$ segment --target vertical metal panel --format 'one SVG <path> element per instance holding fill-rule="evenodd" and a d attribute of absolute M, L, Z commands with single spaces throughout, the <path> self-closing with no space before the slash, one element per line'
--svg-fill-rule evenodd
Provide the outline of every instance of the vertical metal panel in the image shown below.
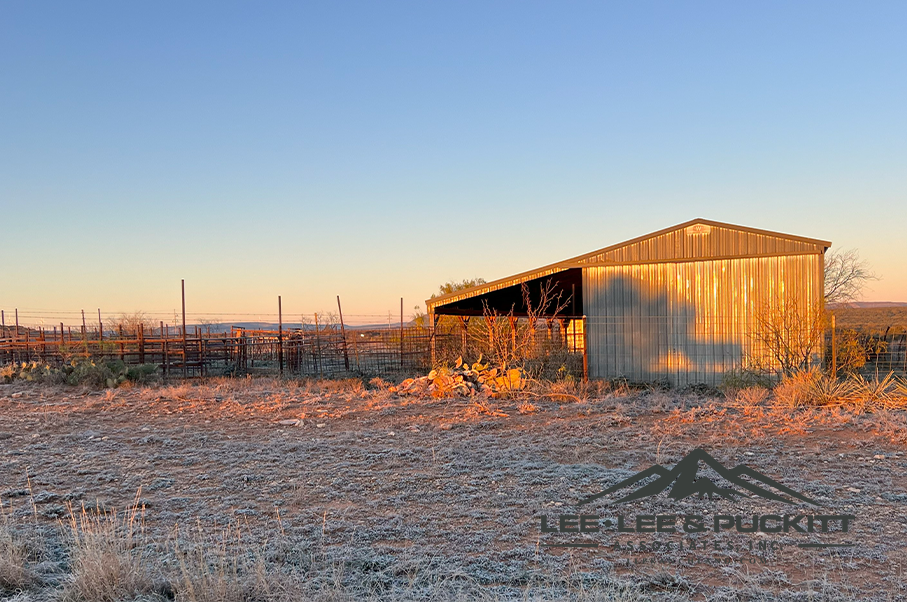
<path fill-rule="evenodd" d="M 724 373 L 756 358 L 765 359 L 765 350 L 760 348 L 755 332 L 758 312 L 795 303 L 802 315 L 808 316 L 821 307 L 823 291 L 823 254 L 744 258 L 700 261 L 591 267 L 583 269 L 583 299 L 586 321 L 590 377 L 598 378 L 625 377 L 634 381 L 667 380 L 672 386 L 700 383 L 719 384 Z"/>

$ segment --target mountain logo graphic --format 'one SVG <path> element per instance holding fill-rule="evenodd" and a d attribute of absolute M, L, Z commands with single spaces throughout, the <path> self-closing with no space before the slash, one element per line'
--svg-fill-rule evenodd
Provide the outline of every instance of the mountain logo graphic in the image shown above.
<path fill-rule="evenodd" d="M 701 448 L 697 448 L 684 457 L 673 469 L 669 470 L 657 464 L 626 479 L 599 493 L 587 497 L 579 501 L 577 505 L 584 505 L 641 482 L 653 476 L 658 478 L 612 503 L 628 502 L 656 495 L 670 487 L 669 496 L 678 501 L 693 496 L 710 499 L 719 498 L 735 499 L 746 494 L 738 489 L 745 490 L 756 496 L 770 500 L 788 503 L 797 503 L 791 498 L 819 506 L 816 502 L 757 471 L 741 463 L 730 470 Z M 697 476 L 700 462 L 713 470 L 725 480 L 740 489 L 719 487 L 710 478 Z M 765 485 L 785 494 L 789 497 L 771 491 L 760 485 Z M 742 477 L 748 477 L 752 482 Z"/>

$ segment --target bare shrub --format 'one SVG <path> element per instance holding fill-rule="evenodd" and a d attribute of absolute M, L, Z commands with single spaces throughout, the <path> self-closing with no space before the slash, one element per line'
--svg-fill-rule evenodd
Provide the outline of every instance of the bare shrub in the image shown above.
<path fill-rule="evenodd" d="M 762 306 L 755 314 L 756 329 L 752 336 L 757 350 L 749 361 L 758 372 L 777 372 L 783 375 L 791 375 L 796 372 L 810 370 L 820 359 L 820 353 L 827 317 L 821 305 L 806 304 L 795 298 L 783 302 L 778 301 Z"/>
<path fill-rule="evenodd" d="M 156 327 L 155 322 L 142 311 L 137 311 L 131 314 L 121 313 L 118 317 L 110 318 L 106 321 L 106 330 L 112 330 L 121 332 L 130 335 L 136 335 L 141 328 L 146 333 L 152 333 Z"/>
<path fill-rule="evenodd" d="M 884 352 L 887 346 L 886 342 L 867 334 L 858 332 L 857 330 L 844 328 L 835 331 L 835 353 L 833 354 L 831 345 L 827 346 L 825 353 L 825 364 L 831 366 L 834 362 L 835 370 L 843 374 L 854 374 L 865 367 L 871 356 Z"/>
<path fill-rule="evenodd" d="M 121 515 L 115 511 L 92 512 L 83 507 L 78 513 L 70 507 L 69 528 L 71 539 L 72 575 L 64 590 L 63 599 L 69 601 L 98 602 L 113 602 L 154 594 L 153 569 L 156 560 L 147 554 L 142 522 L 142 510 L 135 504 Z"/>
<path fill-rule="evenodd" d="M 505 370 L 509 368 L 519 368 L 534 376 L 540 376 L 549 366 L 548 350 L 537 344 L 538 326 L 547 319 L 554 319 L 563 312 L 570 302 L 570 298 L 565 298 L 550 279 L 539 285 L 539 295 L 534 301 L 528 283 L 521 284 L 523 303 L 524 317 L 517 316 L 514 308 L 504 315 L 490 308 L 486 302 L 483 312 L 483 320 L 479 321 L 479 328 L 471 335 L 476 345 L 493 365 Z"/>

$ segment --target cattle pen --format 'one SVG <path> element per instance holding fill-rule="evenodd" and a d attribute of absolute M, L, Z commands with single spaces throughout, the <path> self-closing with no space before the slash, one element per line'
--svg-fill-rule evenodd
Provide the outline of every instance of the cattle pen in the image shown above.
<path fill-rule="evenodd" d="M 120 361 L 127 365 L 157 365 L 163 377 L 188 377 L 248 373 L 285 373 L 302 376 L 329 377 L 347 373 L 380 374 L 418 371 L 429 367 L 432 333 L 427 328 L 405 327 L 354 329 L 340 329 L 332 325 L 315 328 L 298 328 L 273 330 L 230 327 L 229 331 L 215 332 L 203 326 L 183 328 L 162 325 L 157 328 L 138 327 L 132 332 L 74 329 L 60 325 L 48 330 L 41 328 L 5 327 L 0 335 L 0 365 L 18 362 L 37 362 L 59 364 L 82 358 Z"/>

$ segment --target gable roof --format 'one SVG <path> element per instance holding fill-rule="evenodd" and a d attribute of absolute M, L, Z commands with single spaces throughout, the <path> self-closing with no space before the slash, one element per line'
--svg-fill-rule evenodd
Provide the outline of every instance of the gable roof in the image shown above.
<path fill-rule="evenodd" d="M 426 303 L 429 312 L 438 306 L 477 296 L 570 269 L 606 265 L 694 261 L 729 258 L 795 255 L 823 253 L 832 245 L 828 241 L 792 235 L 698 218 L 572 258 L 480 285 L 428 299 Z"/>

